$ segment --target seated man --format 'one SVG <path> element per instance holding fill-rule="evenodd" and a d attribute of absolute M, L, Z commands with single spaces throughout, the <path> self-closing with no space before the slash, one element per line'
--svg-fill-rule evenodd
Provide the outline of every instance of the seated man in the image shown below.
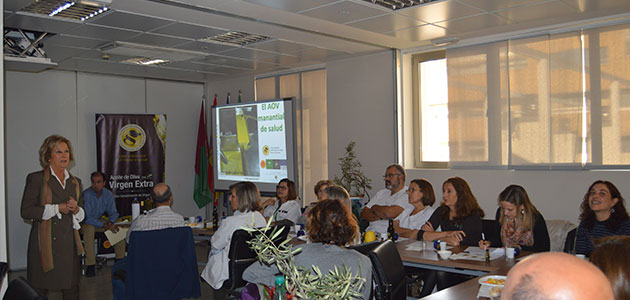
<path fill-rule="evenodd" d="M 159 183 L 151 190 L 151 198 L 155 206 L 155 208 L 137 217 L 132 223 L 130 229 L 127 233 L 127 240 L 128 242 L 131 231 L 146 231 L 177 227 L 186 227 L 187 224 L 182 216 L 172 211 L 171 208 L 173 201 L 172 193 L 170 187 L 164 183 Z"/>
<path fill-rule="evenodd" d="M 86 276 L 90 277 L 95 276 L 95 270 L 96 258 L 94 241 L 95 231 L 102 232 L 109 230 L 116 232 L 119 230 L 115 223 L 119 215 L 116 209 L 114 198 L 112 192 L 104 187 L 105 183 L 105 175 L 98 171 L 91 174 L 91 187 L 83 191 L 84 206 L 85 214 L 85 223 L 81 228 L 84 238 L 86 262 Z M 117 260 L 125 257 L 126 245 L 124 241 L 120 241 L 114 245 Z M 107 221 L 100 220 L 103 215 L 107 215 Z"/>
<path fill-rule="evenodd" d="M 405 208 L 412 207 L 408 200 L 406 192 L 408 188 L 404 185 L 405 181 L 406 173 L 402 166 L 395 164 L 387 167 L 384 178 L 386 188 L 378 192 L 370 201 L 363 210 L 361 214 L 362 219 L 370 222 L 369 226 L 366 230 L 381 234 L 385 234 L 387 231 L 389 219 L 395 219 Z"/>
<path fill-rule="evenodd" d="M 592 299 L 607 300 L 613 300 L 613 294 L 609 283 L 605 275 L 595 266 L 583 260 L 561 252 L 547 252 L 529 256 L 511 269 L 508 274 L 504 289 L 501 295 L 501 300 L 534 300 L 539 299 L 552 300 L 557 299 L 588 300 Z"/>

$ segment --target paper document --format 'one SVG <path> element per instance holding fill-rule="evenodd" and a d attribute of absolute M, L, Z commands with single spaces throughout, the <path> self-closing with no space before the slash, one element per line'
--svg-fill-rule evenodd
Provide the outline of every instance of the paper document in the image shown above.
<path fill-rule="evenodd" d="M 478 247 L 469 247 L 463 252 L 454 254 L 448 259 L 455 259 L 453 260 L 460 259 L 480 261 L 485 261 L 485 250 Z M 504 248 L 494 248 L 490 247 L 490 259 L 493 260 L 502 256 L 505 254 Z"/>
<path fill-rule="evenodd" d="M 119 242 L 120 241 L 125 239 L 129 228 L 127 228 L 119 227 L 119 229 L 117 233 L 115 233 L 110 230 L 105 231 L 105 234 L 109 241 L 112 246 Z"/>

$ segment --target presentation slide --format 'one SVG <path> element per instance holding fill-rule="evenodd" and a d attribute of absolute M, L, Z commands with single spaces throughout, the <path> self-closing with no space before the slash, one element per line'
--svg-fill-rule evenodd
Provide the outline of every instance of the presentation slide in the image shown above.
<path fill-rule="evenodd" d="M 226 187 L 235 182 L 242 181 L 250 181 L 258 183 L 268 183 L 274 186 L 280 179 L 292 177 L 293 173 L 290 169 L 294 166 L 293 133 L 292 101 L 280 99 L 253 103 L 218 106 L 214 108 L 215 142 L 215 170 L 215 184 L 219 188 Z"/>

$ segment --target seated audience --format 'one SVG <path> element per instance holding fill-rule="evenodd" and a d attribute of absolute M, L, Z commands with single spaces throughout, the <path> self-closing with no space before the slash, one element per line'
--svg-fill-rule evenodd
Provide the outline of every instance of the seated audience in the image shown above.
<path fill-rule="evenodd" d="M 111 191 L 105 187 L 105 177 L 103 173 L 98 171 L 91 174 L 91 187 L 83 191 L 84 207 L 86 218 L 81 230 L 84 236 L 85 254 L 86 276 L 91 277 L 95 276 L 96 253 L 95 252 L 95 232 L 103 232 L 110 230 L 115 233 L 120 229 L 115 223 L 119 215 L 117 211 L 113 195 Z M 126 241 L 122 240 L 114 245 L 116 260 L 121 259 L 125 257 L 126 247 Z M 107 215 L 107 220 L 100 220 L 103 215 Z"/>
<path fill-rule="evenodd" d="M 463 179 L 459 177 L 453 177 L 446 180 L 443 184 L 443 202 L 441 206 L 437 208 L 427 222 L 417 233 L 416 238 L 423 241 L 428 241 L 441 240 L 452 246 L 464 245 L 469 246 L 476 245 L 481 238 L 483 211 L 478 204 L 467 182 Z M 438 291 L 471 279 L 468 276 L 451 273 L 432 271 L 427 270 L 423 276 L 424 283 L 419 296 L 423 297 L 431 293 L 437 283 Z M 438 233 L 434 230 L 440 227 L 442 231 Z"/>
<path fill-rule="evenodd" d="M 375 195 L 366 205 L 361 212 L 361 219 L 370 222 L 366 230 L 375 232 L 382 235 L 386 235 L 388 224 L 388 220 L 392 220 L 399 216 L 403 210 L 411 206 L 407 200 L 406 192 L 407 188 L 404 184 L 406 177 L 406 173 L 403 167 L 397 164 L 386 167 L 386 173 L 383 177 L 385 181 L 385 189 L 379 191 Z"/>
<path fill-rule="evenodd" d="M 131 232 L 136 231 L 142 231 L 157 230 L 166 228 L 183 227 L 188 226 L 182 216 L 172 211 L 171 208 L 173 201 L 173 196 L 170 187 L 164 183 L 159 183 L 154 186 L 151 192 L 151 198 L 155 207 L 144 214 L 139 215 L 132 223 L 126 237 L 128 243 Z"/>
<path fill-rule="evenodd" d="M 352 206 L 350 196 L 346 189 L 340 186 L 336 185 L 331 185 L 326 188 L 323 193 L 325 195 L 326 199 L 333 200 L 338 200 L 340 201 L 350 209 L 352 209 Z"/>
<path fill-rule="evenodd" d="M 394 224 L 395 231 L 402 237 L 411 238 L 415 238 L 416 237 L 421 226 L 425 224 L 431 216 L 435 210 L 432 206 L 435 202 L 435 198 L 434 191 L 431 184 L 426 179 L 417 179 L 412 180 L 407 190 L 408 198 L 408 202 L 413 206 L 407 208 L 395 219 Z"/>
<path fill-rule="evenodd" d="M 531 202 L 526 191 L 522 186 L 516 185 L 510 185 L 501 192 L 498 200 L 500 207 L 497 211 L 495 219 L 499 227 L 500 237 L 500 244 L 493 246 L 500 247 L 515 247 L 524 250 L 536 252 L 550 251 L 550 240 L 545 220 L 542 215 Z M 491 246 L 491 241 L 479 241 L 479 246 L 484 249 Z"/>
<path fill-rule="evenodd" d="M 317 183 L 314 187 L 314 192 L 317 198 L 317 201 L 320 201 L 326 199 L 326 195 L 324 191 L 327 187 L 332 186 L 336 185 L 335 184 L 332 180 L 321 180 L 317 182 Z M 308 213 L 317 202 L 312 202 L 303 212 L 299 222 L 297 223 L 304 224 Z"/>
<path fill-rule="evenodd" d="M 417 233 L 416 239 L 427 241 L 441 240 L 452 246 L 462 245 L 471 246 L 477 246 L 478 242 L 481 238 L 482 226 L 481 220 L 484 214 L 470 188 L 467 182 L 463 179 L 459 177 L 453 177 L 446 180 L 443 185 L 443 203 L 437 208 L 428 221 Z M 441 232 L 434 231 L 441 226 Z"/>
<path fill-rule="evenodd" d="M 370 292 L 372 268 L 370 260 L 365 256 L 356 251 L 343 248 L 359 235 L 356 219 L 352 217 L 349 208 L 337 200 L 322 200 L 317 203 L 308 215 L 306 229 L 311 243 L 296 246 L 302 250 L 294 256 L 296 265 L 312 271 L 312 266 L 318 266 L 322 274 L 328 274 L 336 265 L 337 269 L 347 266 L 355 276 L 357 275 L 366 280 L 362 289 L 363 299 L 369 299 Z M 256 262 L 245 270 L 243 277 L 247 282 L 263 284 L 270 286 L 274 286 L 274 275 L 279 272 L 275 265 L 269 266 Z"/>
<path fill-rule="evenodd" d="M 242 227 L 262 227 L 266 225 L 265 219 L 260 212 L 260 194 L 256 185 L 251 182 L 240 182 L 230 186 L 231 193 L 229 198 L 231 207 L 234 212 L 233 216 L 228 217 L 222 221 L 218 229 L 211 239 L 211 248 L 206 266 L 200 276 L 215 290 L 214 299 L 222 299 L 226 291 L 221 290 L 224 281 L 229 278 L 228 259 L 229 249 L 233 233 Z"/>
<path fill-rule="evenodd" d="M 591 255 L 591 262 L 602 270 L 607 277 L 610 283 L 616 300 L 621 300 L 630 299 L 630 236 L 613 236 L 599 239 L 595 241 L 595 248 Z"/>
<path fill-rule="evenodd" d="M 606 236 L 621 235 L 630 235 L 630 219 L 626 210 L 624 200 L 619 191 L 611 182 L 598 180 L 591 185 L 585 195 L 581 205 L 580 223 L 577 230 L 575 251 L 579 254 L 584 254 L 589 256 L 593 250 L 593 240 Z"/>
<path fill-rule="evenodd" d="M 295 183 L 287 178 L 280 181 L 276 188 L 276 197 L 269 199 L 262 203 L 262 207 L 264 210 L 264 217 L 268 219 L 273 217 L 274 221 L 288 220 L 295 224 L 296 224 L 301 213 L 300 203 L 296 202 L 297 196 L 297 191 L 296 193 Z"/>
<path fill-rule="evenodd" d="M 501 300 L 533 300 L 537 299 L 560 300 L 566 299 L 577 300 L 613 300 L 613 294 L 608 281 L 602 272 L 593 265 L 583 260 L 562 252 L 547 252 L 532 255 L 520 262 L 509 271 L 501 296 Z"/>

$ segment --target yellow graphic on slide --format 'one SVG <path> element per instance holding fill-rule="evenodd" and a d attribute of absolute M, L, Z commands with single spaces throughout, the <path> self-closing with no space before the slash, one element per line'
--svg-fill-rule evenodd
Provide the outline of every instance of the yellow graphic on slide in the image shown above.
<path fill-rule="evenodd" d="M 269 153 L 270 149 L 268 145 L 264 145 L 266 146 L 263 146 L 263 153 L 265 156 L 269 155 Z"/>
<path fill-rule="evenodd" d="M 258 128 L 256 114 L 256 105 L 241 107 L 227 108 L 220 110 L 221 118 L 225 121 L 220 124 L 220 172 L 227 175 L 258 176 L 260 171 L 258 155 L 259 155 L 258 136 Z"/>

